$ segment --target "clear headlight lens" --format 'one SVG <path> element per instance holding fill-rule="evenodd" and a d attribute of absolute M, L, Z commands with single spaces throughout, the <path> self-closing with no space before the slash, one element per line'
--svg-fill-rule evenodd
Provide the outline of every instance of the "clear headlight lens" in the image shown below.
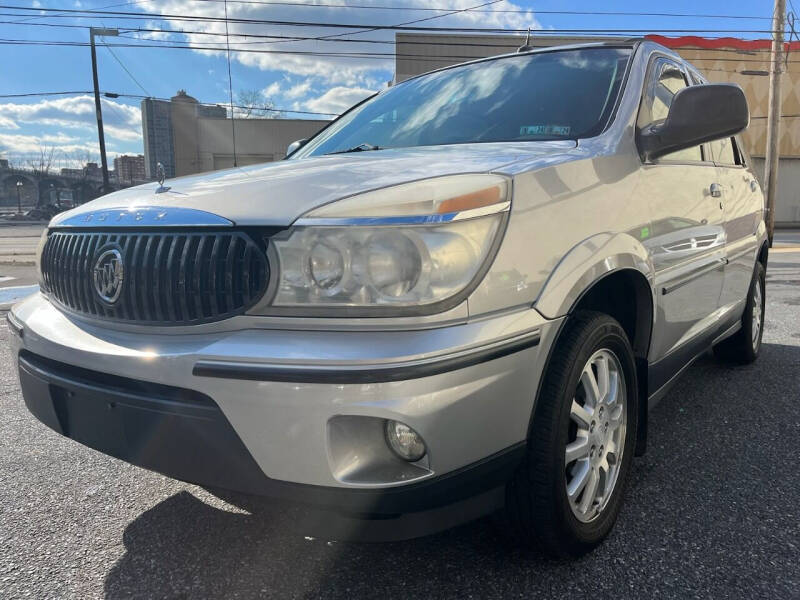
<path fill-rule="evenodd" d="M 327 205 L 304 216 L 291 229 L 272 239 L 278 260 L 279 281 L 271 305 L 275 307 L 321 308 L 326 307 L 416 307 L 437 303 L 457 295 L 475 279 L 488 258 L 509 205 L 509 185 L 505 178 L 492 175 L 464 175 L 427 180 L 360 195 Z"/>

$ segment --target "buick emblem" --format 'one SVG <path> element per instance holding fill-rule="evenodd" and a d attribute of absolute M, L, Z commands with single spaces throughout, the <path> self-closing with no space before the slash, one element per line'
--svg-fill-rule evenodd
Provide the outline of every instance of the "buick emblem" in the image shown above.
<path fill-rule="evenodd" d="M 122 255 L 118 247 L 107 247 L 106 249 L 102 249 L 95 262 L 93 270 L 93 279 L 95 291 L 102 302 L 108 305 L 114 305 L 118 300 L 122 291 L 124 275 L 124 267 Z"/>

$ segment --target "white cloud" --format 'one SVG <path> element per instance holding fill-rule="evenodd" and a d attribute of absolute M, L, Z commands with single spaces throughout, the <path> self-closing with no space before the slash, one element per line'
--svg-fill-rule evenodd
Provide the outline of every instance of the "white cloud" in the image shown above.
<path fill-rule="evenodd" d="M 77 137 L 68 135 L 61 132 L 54 134 L 45 134 L 40 136 L 40 140 L 47 145 L 58 145 L 73 144 L 82 141 Z"/>
<path fill-rule="evenodd" d="M 259 50 L 255 53 L 232 52 L 235 61 L 264 70 L 277 70 L 308 77 L 316 77 L 330 84 L 351 86 L 365 86 L 364 79 L 382 71 L 393 71 L 394 57 L 341 56 L 342 53 L 393 53 L 395 32 L 391 30 L 370 30 L 366 27 L 352 29 L 260 23 L 229 22 L 229 33 L 277 37 L 272 38 L 230 37 L 231 49 Z M 466 11 L 455 14 L 423 12 L 412 8 L 430 8 L 429 0 L 409 0 L 405 5 L 409 10 L 384 10 L 317 6 L 311 7 L 285 6 L 276 4 L 240 3 L 229 4 L 227 10 L 230 18 L 291 22 L 344 23 L 375 25 L 394 25 L 442 14 L 440 18 L 426 21 L 423 25 L 450 27 L 512 29 L 540 28 L 533 12 L 506 0 L 481 9 L 494 12 Z M 193 22 L 191 28 L 203 34 L 181 34 L 176 31 L 187 28 L 185 23 L 166 21 L 176 32 L 168 36 L 162 33 L 145 36 L 160 39 L 180 39 L 198 47 L 197 52 L 220 57 L 221 52 L 199 48 L 224 47 L 225 22 Z M 190 14 L 196 17 L 220 18 L 223 10 L 217 2 L 198 3 L 191 0 L 165 0 L 160 6 L 160 12 L 167 14 Z M 474 0 L 450 0 L 447 4 L 455 11 L 476 5 Z M 342 5 L 353 4 L 361 7 L 364 0 L 342 0 Z M 285 50 L 304 54 L 284 54 Z M 357 42 L 361 39 L 382 43 Z M 287 39 L 293 36 L 307 39 Z M 345 38 L 353 43 L 341 43 Z M 221 34 L 212 37 L 208 33 Z"/>
<path fill-rule="evenodd" d="M 85 129 L 88 125 L 93 131 L 96 126 L 94 99 L 88 95 L 44 100 L 34 103 L 12 103 L 0 104 L 1 126 L 3 122 L 9 121 L 13 124 L 28 124 L 38 126 L 51 126 L 70 129 Z M 140 108 L 104 99 L 102 102 L 104 127 L 107 137 L 127 141 L 141 140 L 141 119 Z"/>
<path fill-rule="evenodd" d="M 8 129 L 15 130 L 20 128 L 13 120 L 1 115 L 0 116 L 0 129 Z"/>
<path fill-rule="evenodd" d="M 104 122 L 104 133 L 107 138 L 115 139 L 127 142 L 136 142 L 142 140 L 142 132 L 141 127 L 137 129 L 134 129 L 119 127 L 112 125 L 106 125 Z"/>
<path fill-rule="evenodd" d="M 41 149 L 51 147 L 55 149 L 60 160 L 69 155 L 78 152 L 98 152 L 94 100 L 90 95 L 41 100 L 33 103 L 0 103 L 0 153 L 10 156 L 24 157 L 37 154 Z M 141 147 L 141 120 L 139 107 L 103 99 L 104 130 L 110 157 L 115 154 L 114 147 L 129 152 Z M 2 132 L 3 128 L 14 132 Z"/>
<path fill-rule="evenodd" d="M 6 155 L 13 156 L 22 156 L 33 155 L 37 153 L 43 148 L 50 146 L 57 146 L 58 150 L 66 154 L 82 151 L 97 152 L 97 143 L 83 142 L 75 138 L 68 142 L 61 136 L 46 136 L 18 134 L 6 134 L 0 133 L 0 152 Z"/>
<path fill-rule="evenodd" d="M 287 90 L 283 94 L 285 98 L 294 99 L 299 98 L 306 95 L 311 88 L 312 83 L 310 79 L 304 81 L 291 87 Z"/>
<path fill-rule="evenodd" d="M 279 81 L 276 81 L 266 87 L 262 92 L 265 97 L 270 98 L 277 95 L 281 92 L 281 85 Z"/>
<path fill-rule="evenodd" d="M 319 97 L 306 101 L 303 105 L 312 111 L 328 113 L 341 113 L 366 97 L 374 93 L 372 90 L 356 87 L 350 87 L 338 86 L 330 89 Z"/>

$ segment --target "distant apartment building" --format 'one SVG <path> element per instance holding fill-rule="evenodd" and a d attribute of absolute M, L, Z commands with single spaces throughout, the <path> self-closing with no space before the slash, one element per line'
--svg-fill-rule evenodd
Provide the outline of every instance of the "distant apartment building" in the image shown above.
<path fill-rule="evenodd" d="M 234 119 L 232 123 L 224 106 L 201 104 L 182 89 L 169 101 L 146 99 L 141 103 L 144 144 L 145 178 L 150 179 L 156 178 L 158 162 L 162 163 L 167 178 L 232 167 L 234 163 L 234 133 L 236 164 L 241 166 L 283 159 L 287 146 L 294 141 L 312 136 L 330 121 L 323 120 L 289 119 Z"/>
<path fill-rule="evenodd" d="M 134 156 L 126 155 L 122 155 L 115 158 L 113 162 L 117 181 L 120 184 L 130 184 L 147 180 L 144 155 L 138 155 Z"/>
<path fill-rule="evenodd" d="M 102 179 L 102 170 L 99 165 L 95 162 L 87 162 L 83 170 L 84 174 L 87 179 Z"/>
<path fill-rule="evenodd" d="M 174 163 L 171 112 L 171 102 L 148 98 L 141 101 L 141 106 L 145 163 L 145 174 L 147 179 L 155 179 L 158 162 L 162 163 L 167 177 L 175 177 L 175 167 Z"/>

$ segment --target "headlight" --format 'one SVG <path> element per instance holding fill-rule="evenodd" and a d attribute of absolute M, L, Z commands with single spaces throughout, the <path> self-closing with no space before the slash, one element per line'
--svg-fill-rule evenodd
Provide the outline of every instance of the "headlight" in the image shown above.
<path fill-rule="evenodd" d="M 510 202 L 510 185 L 506 178 L 493 175 L 459 175 L 426 180 L 362 194 L 324 206 L 305 215 L 290 229 L 271 239 L 277 258 L 277 287 L 269 307 L 262 306 L 260 312 L 308 314 L 308 309 L 350 309 L 349 314 L 375 314 L 376 308 L 392 314 L 416 314 L 447 309 L 442 305 L 459 302 L 482 275 L 495 249 Z"/>

